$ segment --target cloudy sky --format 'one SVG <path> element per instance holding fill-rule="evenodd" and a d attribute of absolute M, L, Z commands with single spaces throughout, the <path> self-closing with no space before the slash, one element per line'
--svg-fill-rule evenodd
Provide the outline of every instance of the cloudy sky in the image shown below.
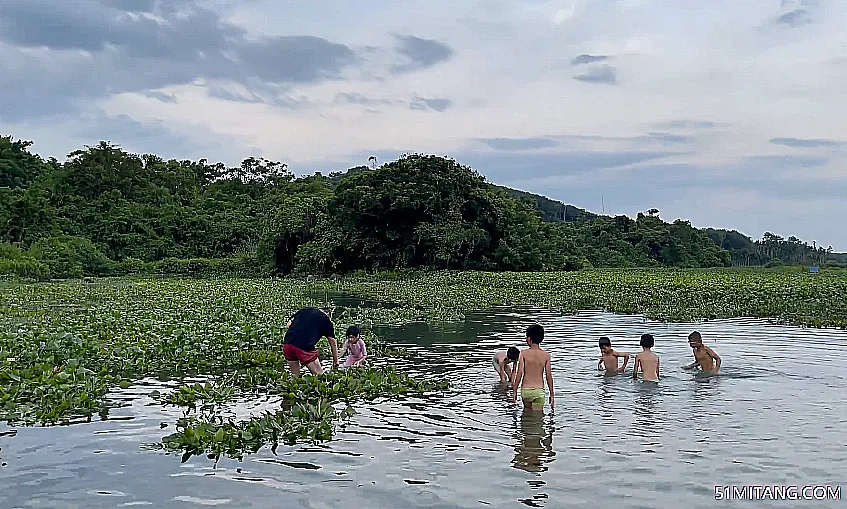
<path fill-rule="evenodd" d="M 0 0 L 0 133 L 34 141 L 37 153 L 59 158 L 84 145 L 107 139 L 129 150 L 190 159 L 205 158 L 233 165 L 252 155 L 287 162 L 295 173 L 330 172 L 365 163 L 372 154 L 385 163 L 408 151 L 447 155 L 475 168 L 493 182 L 543 194 L 593 211 L 632 215 L 656 206 L 666 220 L 689 218 L 695 225 L 734 228 L 758 239 L 765 230 L 847 250 L 847 8 L 844 0 L 562 0 L 558 1 L 444 0 L 288 0 Z"/>

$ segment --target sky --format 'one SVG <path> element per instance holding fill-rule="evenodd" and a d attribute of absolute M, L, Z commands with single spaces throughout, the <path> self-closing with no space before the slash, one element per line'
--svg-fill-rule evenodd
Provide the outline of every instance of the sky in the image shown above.
<path fill-rule="evenodd" d="M 383 164 L 409 152 L 445 155 L 473 168 L 492 182 L 543 195 L 593 211 L 634 216 L 655 206 L 665 220 L 687 219 L 697 226 L 736 229 L 756 239 L 767 231 L 847 251 L 847 202 L 847 4 L 840 0 L 583 0 L 542 1 L 460 0 L 306 0 L 0 0 L 0 134 L 33 141 L 33 151 L 62 160 L 72 151 L 105 139 L 130 151 L 186 159 L 207 159 L 233 165 L 250 156 L 285 162 L 295 174 L 338 171 L 367 163 L 372 154 Z"/>

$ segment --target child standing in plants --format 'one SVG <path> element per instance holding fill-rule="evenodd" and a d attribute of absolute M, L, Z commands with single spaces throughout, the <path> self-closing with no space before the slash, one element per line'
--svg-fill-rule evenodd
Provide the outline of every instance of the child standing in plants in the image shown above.
<path fill-rule="evenodd" d="M 601 353 L 601 357 L 598 363 L 598 370 L 605 366 L 606 373 L 623 373 L 628 363 L 630 355 L 624 352 L 618 352 L 613 349 L 609 338 L 604 336 L 599 339 L 599 346 Z M 618 367 L 618 360 L 621 356 L 624 360 L 622 366 Z"/>
<path fill-rule="evenodd" d="M 341 355 L 349 354 L 343 365 L 346 369 L 352 366 L 358 367 L 363 365 L 364 361 L 367 356 L 367 352 L 365 344 L 361 336 L 361 329 L 357 326 L 352 326 L 347 329 L 345 342 L 342 348 Z"/>
<path fill-rule="evenodd" d="M 546 381 L 550 392 L 549 403 L 552 409 L 555 404 L 550 354 L 539 347 L 544 337 L 544 330 L 542 326 L 536 324 L 529 326 L 526 332 L 526 338 L 529 348 L 519 352 L 518 364 L 513 384 L 513 403 L 517 402 L 517 394 L 520 387 L 522 399 L 526 408 L 530 410 L 543 410 L 544 402 L 544 380 L 546 374 Z"/>
<path fill-rule="evenodd" d="M 654 345 L 654 337 L 650 334 L 643 334 L 640 341 L 643 351 L 636 355 L 633 373 L 633 378 L 636 378 L 640 367 L 643 375 L 643 380 L 648 381 L 658 381 L 659 377 L 659 357 L 654 353 L 651 350 Z"/>
<path fill-rule="evenodd" d="M 512 367 L 516 368 L 520 352 L 518 348 L 514 347 L 510 347 L 507 351 L 502 351 L 495 354 L 492 359 L 492 362 L 500 377 L 500 383 L 512 382 L 514 372 L 513 372 Z M 511 368 L 509 364 L 513 365 Z"/>

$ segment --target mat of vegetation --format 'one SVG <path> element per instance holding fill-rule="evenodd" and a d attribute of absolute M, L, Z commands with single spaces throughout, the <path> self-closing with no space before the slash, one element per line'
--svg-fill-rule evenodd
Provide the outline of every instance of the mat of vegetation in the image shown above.
<path fill-rule="evenodd" d="M 188 412 L 162 446 L 186 454 L 241 455 L 265 444 L 330 438 L 337 425 L 350 411 L 345 406 L 364 399 L 443 389 L 440 380 L 413 380 L 384 366 L 316 377 L 290 378 L 280 351 L 286 322 L 294 310 L 339 292 L 368 298 L 368 307 L 338 308 L 332 316 L 339 331 L 354 322 L 369 330 L 372 325 L 414 321 L 462 319 L 465 312 L 500 305 L 543 307 L 569 313 L 590 309 L 643 314 L 651 318 L 674 321 L 747 316 L 800 325 L 847 327 L 847 273 L 838 271 L 810 274 L 795 270 L 594 270 L 578 272 L 536 273 L 430 272 L 425 273 L 361 275 L 342 279 L 236 279 L 202 280 L 171 279 L 103 280 L 31 284 L 4 283 L 0 300 L 0 420 L 18 424 L 58 424 L 105 414 L 116 403 L 107 396 L 110 390 L 150 375 L 181 377 L 206 374 L 210 382 L 187 385 L 161 398 L 162 403 L 186 407 Z M 258 393 L 279 395 L 285 408 L 242 422 L 224 419 L 217 410 L 234 398 Z M 379 357 L 404 355 L 402 351 L 390 349 L 368 334 L 369 351 Z"/>
<path fill-rule="evenodd" d="M 296 308 L 315 303 L 307 294 L 309 286 L 296 281 L 147 279 L 39 284 L 4 283 L 0 305 L 0 422 L 49 425 L 89 420 L 97 414 L 105 418 L 110 408 L 118 404 L 109 394 L 110 389 L 131 386 L 134 381 L 147 376 L 209 376 L 209 383 L 186 385 L 161 400 L 163 404 L 183 405 L 196 413 L 177 422 L 178 433 L 164 441 L 169 451 L 178 446 L 184 452 L 217 454 L 222 450 L 237 456 L 265 443 L 330 439 L 337 425 L 352 410 L 336 409 L 332 404 L 440 390 L 446 386 L 441 380 L 415 380 L 384 366 L 386 357 L 406 355 L 404 351 L 385 346 L 367 330 L 375 319 L 382 323 L 405 320 L 403 312 L 379 309 L 335 309 L 333 318 L 339 332 L 354 323 L 365 326 L 369 352 L 378 367 L 297 379 L 290 376 L 280 349 L 286 323 Z M 233 398 L 261 394 L 278 394 L 286 407 L 243 422 L 221 421 L 219 408 Z M 329 357 L 324 341 L 322 358 Z"/>
<path fill-rule="evenodd" d="M 741 269 L 677 270 L 673 269 L 599 269 L 577 272 L 531 273 L 436 272 L 409 274 L 389 279 L 383 274 L 365 275 L 321 283 L 334 291 L 359 295 L 394 305 L 410 314 L 446 320 L 461 319 L 465 311 L 501 305 L 541 307 L 567 313 L 575 313 L 581 310 L 606 310 L 617 313 L 642 314 L 651 319 L 676 322 L 703 319 L 750 317 L 771 319 L 779 323 L 817 327 L 847 327 L 847 271 L 834 269 L 815 274 L 799 268 L 784 268 L 779 270 Z"/>

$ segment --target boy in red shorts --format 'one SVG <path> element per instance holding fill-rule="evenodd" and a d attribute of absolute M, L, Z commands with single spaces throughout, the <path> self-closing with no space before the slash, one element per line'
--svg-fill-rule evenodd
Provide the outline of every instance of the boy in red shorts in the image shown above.
<path fill-rule="evenodd" d="M 316 346 L 321 337 L 326 336 L 331 346 L 334 368 L 338 368 L 338 348 L 335 336 L 333 323 L 326 312 L 318 308 L 308 307 L 297 311 L 288 323 L 288 328 L 283 341 L 283 354 L 287 361 L 291 372 L 295 376 L 299 376 L 301 367 L 305 366 L 315 375 L 323 373 Z"/>

